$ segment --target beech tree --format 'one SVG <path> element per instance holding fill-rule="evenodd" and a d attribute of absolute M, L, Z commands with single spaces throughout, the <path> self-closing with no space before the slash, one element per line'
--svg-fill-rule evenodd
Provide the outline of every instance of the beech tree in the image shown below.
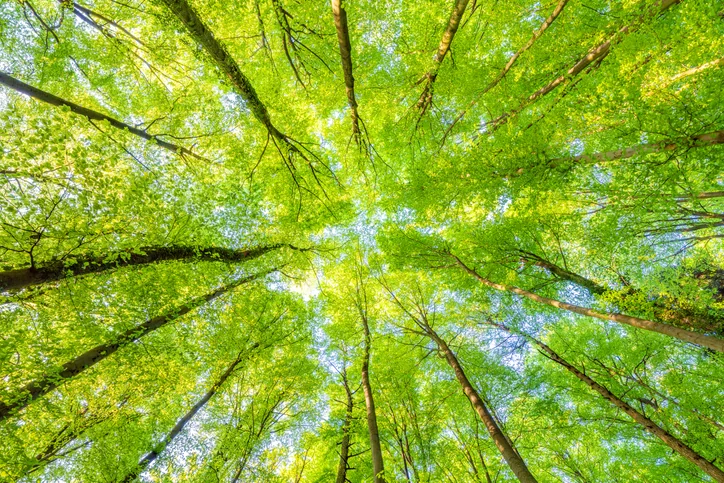
<path fill-rule="evenodd" d="M 0 10 L 0 482 L 442 482 L 724 482 L 724 28 L 722 6 L 708 0 L 534 1 L 425 0 L 411 1 L 8 0 Z"/>

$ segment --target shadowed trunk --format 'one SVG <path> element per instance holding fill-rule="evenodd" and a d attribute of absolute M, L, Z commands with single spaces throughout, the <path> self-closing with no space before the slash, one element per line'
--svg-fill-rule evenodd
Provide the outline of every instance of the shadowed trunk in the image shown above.
<path fill-rule="evenodd" d="M 536 302 L 583 315 L 628 325 L 641 329 L 659 333 L 714 350 L 720 352 L 724 352 L 724 340 L 714 337 L 700 334 L 665 324 L 617 313 L 611 314 L 598 312 L 591 309 L 540 296 L 534 293 L 516 287 L 498 283 L 485 279 L 475 271 L 464 264 L 457 256 L 450 254 L 461 268 L 485 285 L 500 291 L 507 291 L 527 298 Z"/>
<path fill-rule="evenodd" d="M 187 423 L 195 416 L 216 393 L 224 383 L 232 374 L 234 370 L 244 359 L 247 353 L 257 348 L 259 344 L 255 342 L 248 350 L 241 352 L 221 376 L 203 396 L 176 424 L 158 445 L 150 452 L 140 460 L 136 468 L 127 475 L 122 481 L 122 483 L 129 483 L 135 480 L 152 462 L 156 460 L 161 453 L 184 428 Z"/>
<path fill-rule="evenodd" d="M 150 141 L 167 150 L 180 155 L 189 155 L 195 158 L 206 161 L 206 158 L 198 155 L 188 149 L 160 139 L 157 135 L 151 135 L 145 130 L 130 125 L 109 116 L 66 100 L 27 84 L 3 72 L 0 72 L 0 83 L 16 91 L 26 95 L 32 98 L 54 106 L 67 106 L 73 112 L 83 116 L 92 121 L 106 121 L 112 126 L 118 129 L 125 130 L 145 140 Z"/>
<path fill-rule="evenodd" d="M 369 377 L 369 367 L 371 344 L 371 339 L 368 322 L 366 314 L 362 314 L 362 321 L 364 332 L 364 352 L 361 372 L 363 389 L 365 400 L 371 450 L 374 474 L 373 479 L 373 483 L 387 483 L 384 474 L 384 466 L 380 442 L 374 399 Z"/>
<path fill-rule="evenodd" d="M 112 341 L 99 345 L 89 350 L 64 364 L 56 371 L 50 372 L 23 387 L 15 397 L 7 402 L 0 402 L 0 422 L 12 413 L 25 407 L 34 400 L 48 393 L 111 355 L 120 349 L 190 312 L 196 308 L 209 302 L 239 286 L 257 279 L 274 271 L 273 269 L 243 278 L 207 294 L 193 299 L 182 305 L 176 307 L 164 314 L 150 319 L 143 323 L 125 331 Z"/>
<path fill-rule="evenodd" d="M 287 146 L 290 151 L 298 152 L 297 148 L 290 142 L 290 138 L 281 132 L 272 122 L 268 110 L 257 94 L 254 88 L 225 47 L 217 39 L 200 18 L 197 13 L 186 0 L 161 0 L 183 24 L 193 39 L 202 46 L 214 62 L 225 74 L 239 95 L 244 99 L 246 106 L 258 121 L 263 124 L 273 138 Z"/>
<path fill-rule="evenodd" d="M 22 268 L 0 272 L 0 291 L 14 291 L 31 286 L 60 280 L 64 278 L 103 272 L 123 267 L 152 264 L 167 261 L 184 261 L 188 262 L 205 261 L 215 261 L 231 263 L 237 263 L 254 259 L 279 248 L 286 247 L 297 250 L 303 250 L 288 244 L 277 244 L 245 249 L 231 249 L 215 247 L 199 247 L 179 245 L 141 247 L 132 251 L 120 251 L 101 254 L 88 254 L 72 256 L 74 263 L 66 265 L 65 259 L 50 260 L 36 267 Z"/>
<path fill-rule="evenodd" d="M 345 418 L 342 429 L 343 433 L 343 436 L 340 447 L 340 458 L 335 483 L 345 483 L 347 480 L 347 471 L 349 467 L 350 430 L 353 416 L 353 399 L 347 378 L 346 371 L 343 371 L 342 375 L 343 379 L 343 384 L 346 394 L 346 405 Z"/>
<path fill-rule="evenodd" d="M 502 324 L 493 324 L 510 333 L 521 335 L 531 342 L 538 346 L 547 357 L 562 366 L 591 388 L 624 412 L 647 431 L 657 437 L 674 451 L 698 467 L 711 477 L 718 482 L 724 482 L 724 471 L 718 468 L 676 437 L 659 426 L 653 421 L 618 397 L 602 385 L 595 381 L 563 358 L 544 343 L 527 334 L 510 328 Z"/>
<path fill-rule="evenodd" d="M 513 446 L 510 440 L 504 433 L 467 377 L 457 358 L 444 340 L 425 322 L 425 330 L 428 336 L 436 343 L 449 365 L 453 368 L 456 378 L 461 385 L 464 393 L 486 427 L 496 446 L 512 471 L 521 483 L 537 483 L 535 477 L 531 474 L 522 458 Z"/>
<path fill-rule="evenodd" d="M 353 68 L 351 54 L 352 49 L 349 34 L 346 12 L 342 4 L 344 0 L 332 0 L 332 8 L 339 46 L 341 60 L 344 76 L 346 91 L 352 124 L 353 137 L 358 146 L 362 146 L 363 142 L 357 103 L 354 91 L 354 83 Z"/>

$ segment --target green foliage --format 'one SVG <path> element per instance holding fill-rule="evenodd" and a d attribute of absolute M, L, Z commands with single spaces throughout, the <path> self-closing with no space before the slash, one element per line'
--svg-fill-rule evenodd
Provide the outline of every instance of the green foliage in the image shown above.
<path fill-rule="evenodd" d="M 23 398 L 22 388 L 44 376 L 56 377 L 57 387 L 0 420 L 0 481 L 122 482 L 153 449 L 160 454 L 138 481 L 171 482 L 335 482 L 344 434 L 349 435 L 348 483 L 374 482 L 362 373 L 365 354 L 364 316 L 371 332 L 369 370 L 387 482 L 516 482 L 444 355 L 413 317 L 423 312 L 440 338 L 447 342 L 485 405 L 539 482 L 670 482 L 715 481 L 526 340 L 490 325 L 500 322 L 535 337 L 713 465 L 724 469 L 724 355 L 666 335 L 585 317 L 483 285 L 455 262 L 454 254 L 485 279 L 602 312 L 630 315 L 716 338 L 724 337 L 724 29 L 721 4 L 705 0 L 682 0 L 661 11 L 662 2 L 639 0 L 571 2 L 491 89 L 484 91 L 551 13 L 557 2 L 469 2 L 446 59 L 438 66 L 431 108 L 422 114 L 416 106 L 455 1 L 345 1 L 356 95 L 364 142 L 355 139 L 331 4 L 304 0 L 193 0 L 190 5 L 239 66 L 287 144 L 254 116 L 247 97 L 161 0 L 5 1 L 0 10 L 0 73 L 156 136 L 149 139 L 34 98 L 0 82 L 0 269 L 2 280 L 54 263 L 65 277 L 0 293 L 0 407 Z M 133 341 L 71 378 L 61 378 L 61 365 L 161 314 L 178 314 L 184 303 L 242 278 L 268 271 L 262 278 L 228 292 Z M 229 378 L 172 441 L 164 439 L 236 358 L 256 343 Z M 119 266 L 150 247 L 193 246 L 198 258 Z M 238 250 L 278 244 L 284 247 L 238 263 L 208 256 L 210 249 Z M 569 72 L 586 54 L 609 41 L 608 53 L 575 74 Z M 79 275 L 71 269 L 90 259 L 113 268 Z M 195 155 L 163 149 L 163 141 L 176 144 Z"/>

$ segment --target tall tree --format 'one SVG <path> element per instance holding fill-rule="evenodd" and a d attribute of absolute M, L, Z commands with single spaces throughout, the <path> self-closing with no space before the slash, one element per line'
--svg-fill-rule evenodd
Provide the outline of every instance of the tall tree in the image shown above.
<path fill-rule="evenodd" d="M 720 352 L 724 352 L 724 340 L 711 336 L 700 334 L 665 324 L 622 314 L 601 313 L 591 309 L 540 296 L 534 293 L 516 287 L 498 283 L 486 279 L 464 263 L 456 255 L 451 255 L 463 270 L 474 277 L 482 284 L 500 291 L 511 292 L 542 304 L 603 320 L 607 320 L 666 335 Z"/>
<path fill-rule="evenodd" d="M 182 432 L 184 428 L 192 419 L 209 401 L 221 388 L 240 363 L 249 358 L 251 352 L 259 346 L 257 342 L 250 347 L 242 351 L 236 358 L 206 392 L 191 408 L 184 416 L 180 418 L 174 426 L 164 437 L 158 445 L 141 459 L 136 467 L 127 474 L 122 480 L 123 483 L 129 483 L 133 481 L 154 461 L 159 457 L 164 449 Z"/>
<path fill-rule="evenodd" d="M 149 246 L 128 250 L 99 254 L 67 254 L 60 258 L 41 263 L 32 263 L 30 267 L 13 269 L 0 272 L 0 290 L 16 290 L 34 285 L 56 281 L 64 278 L 103 272 L 121 267 L 152 264 L 167 261 L 183 261 L 187 262 L 206 261 L 217 261 L 229 263 L 237 263 L 254 259 L 274 250 L 284 247 L 299 250 L 295 247 L 287 244 L 277 244 L 243 249 L 231 249 L 216 247 L 200 247 L 179 245 L 159 246 Z"/>
<path fill-rule="evenodd" d="M 597 382 L 563 358 L 547 345 L 527 334 L 510 328 L 502 324 L 496 324 L 496 326 L 508 332 L 521 335 L 541 349 L 543 353 L 553 361 L 560 365 L 573 374 L 580 380 L 597 392 L 604 398 L 620 409 L 646 430 L 661 440 L 674 451 L 682 456 L 700 468 L 717 482 L 724 482 L 724 472 L 699 454 L 679 439 L 671 434 L 602 385 Z"/>
<path fill-rule="evenodd" d="M 384 463 L 382 454 L 373 389 L 370 380 L 370 363 L 372 339 L 369 324 L 367 308 L 367 294 L 365 285 L 361 275 L 361 271 L 358 266 L 357 270 L 356 289 L 353 295 L 353 302 L 357 308 L 362 326 L 364 337 L 361 376 L 364 395 L 373 469 L 373 482 L 378 483 L 384 483 L 388 480 L 385 475 Z"/>
<path fill-rule="evenodd" d="M 64 99 L 25 83 L 15 78 L 4 72 L 0 72 L 0 83 L 18 92 L 29 96 L 40 101 L 54 106 L 63 107 L 67 107 L 73 112 L 87 118 L 91 123 L 94 121 L 104 121 L 118 129 L 125 130 L 147 141 L 150 141 L 171 152 L 182 156 L 187 155 L 191 156 L 197 159 L 206 161 L 205 158 L 184 147 L 175 144 L 163 139 L 158 135 L 150 134 L 147 129 L 141 129 L 118 120 L 113 117 Z"/>
<path fill-rule="evenodd" d="M 417 103 L 417 107 L 420 111 L 420 118 L 425 114 L 432 104 L 433 94 L 433 89 L 440 67 L 451 48 L 452 43 L 460 25 L 463 16 L 470 0 L 456 0 L 455 2 L 446 27 L 444 31 L 437 50 L 433 58 L 433 65 L 416 84 L 423 84 L 423 90 Z"/>
<path fill-rule="evenodd" d="M 274 269 L 241 278 L 202 296 L 196 297 L 176 307 L 164 314 L 152 318 L 140 324 L 125 331 L 112 340 L 94 347 L 65 363 L 57 370 L 50 371 L 39 378 L 25 385 L 16 396 L 10 398 L 9 401 L 0 403 L 0 420 L 5 419 L 14 412 L 25 407 L 34 400 L 48 393 L 72 378 L 80 374 L 124 347 L 170 323 L 203 305 L 208 303 L 236 288 L 266 275 L 277 270 Z"/>
<path fill-rule="evenodd" d="M 500 453 L 518 480 L 524 483 L 534 483 L 538 481 L 532 474 L 510 439 L 503 431 L 466 375 L 458 359 L 444 339 L 440 337 L 430 324 L 425 308 L 417 302 L 414 308 L 415 312 L 409 311 L 394 293 L 390 291 L 394 301 L 410 318 L 424 335 L 430 338 L 436 345 L 441 354 L 452 369 L 466 396 L 484 424 Z"/>
<path fill-rule="evenodd" d="M 366 149 L 367 144 L 364 135 L 364 124 L 359 117 L 357 100 L 355 95 L 354 86 L 355 81 L 353 73 L 352 54 L 352 48 L 350 38 L 346 11 L 342 4 L 344 0 L 332 0 L 332 8 L 337 35 L 346 91 L 352 124 L 352 135 L 355 142 L 361 149 Z"/>
<path fill-rule="evenodd" d="M 343 435 L 340 443 L 339 456 L 339 461 L 335 483 L 345 483 L 348 479 L 347 472 L 350 467 L 349 462 L 350 457 L 351 437 L 350 433 L 353 415 L 354 405 L 353 394 L 349 386 L 349 382 L 347 377 L 346 368 L 342 369 L 342 382 L 345 392 L 346 397 L 345 412 L 345 416 L 342 428 Z"/>

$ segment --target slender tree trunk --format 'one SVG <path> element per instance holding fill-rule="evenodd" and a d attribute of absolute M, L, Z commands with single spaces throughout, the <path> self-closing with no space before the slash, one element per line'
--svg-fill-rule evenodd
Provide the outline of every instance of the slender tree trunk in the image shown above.
<path fill-rule="evenodd" d="M 682 148 L 686 148 L 710 146 L 724 144 L 724 129 L 703 134 L 651 143 L 640 144 L 635 146 L 587 155 L 583 154 L 577 156 L 553 158 L 547 161 L 545 166 L 549 168 L 555 168 L 561 165 L 570 164 L 576 165 L 581 164 L 593 164 L 631 158 L 635 156 L 674 150 Z M 512 175 L 520 175 L 531 169 L 529 168 L 518 168 Z"/>
<path fill-rule="evenodd" d="M 40 451 L 36 455 L 33 459 L 28 461 L 26 466 L 21 469 L 22 476 L 27 476 L 40 470 L 57 459 L 85 446 L 87 443 L 80 443 L 71 448 L 67 448 L 68 445 L 79 438 L 87 431 L 93 427 L 110 419 L 116 408 L 107 413 L 101 412 L 97 414 L 88 414 L 90 408 L 86 407 L 79 412 L 79 418 L 71 422 L 66 423 L 52 438 L 46 446 Z"/>
<path fill-rule="evenodd" d="M 353 137 L 358 146 L 362 146 L 363 141 L 358 111 L 358 106 L 355 95 L 353 69 L 351 54 L 352 50 L 349 34 L 346 11 L 343 6 L 343 0 L 332 0 L 332 8 L 339 46 L 341 60 L 344 76 L 346 91 L 352 124 Z"/>
<path fill-rule="evenodd" d="M 674 325 L 683 326 L 710 332 L 722 333 L 722 321 L 717 322 L 716 318 L 700 314 L 683 306 L 680 300 L 663 296 L 657 296 L 652 302 L 652 311 L 656 319 Z M 569 281 L 597 295 L 603 294 L 611 289 L 548 261 L 532 253 L 522 251 L 523 258 L 535 265 L 545 269 L 560 279 Z M 624 298 L 639 293 L 638 289 L 629 286 L 629 292 L 623 296 Z"/>
<path fill-rule="evenodd" d="M 457 358 L 447 344 L 429 325 L 425 323 L 425 330 L 430 338 L 436 343 L 449 365 L 453 368 L 456 378 L 461 385 L 464 393 L 467 397 L 487 429 L 497 448 L 514 474 L 521 483 L 537 483 L 535 477 L 531 474 L 522 458 L 515 449 L 488 409 L 480 396 L 471 384 Z"/>
<path fill-rule="evenodd" d="M 553 23 L 563 10 L 569 0 L 559 0 L 551 15 L 544 21 L 528 42 L 511 57 L 504 67 L 498 74 L 470 103 L 467 107 L 458 114 L 446 131 L 441 142 L 443 144 L 456 124 L 464 117 L 468 110 L 474 106 L 480 98 L 497 85 L 507 74 L 522 54 L 531 48 L 535 42 L 548 28 Z"/>
<path fill-rule="evenodd" d="M 188 313 L 198 307 L 211 301 L 241 285 L 257 279 L 273 271 L 268 270 L 261 273 L 242 278 L 223 287 L 202 296 L 192 299 L 186 303 L 171 310 L 165 314 L 152 318 L 141 324 L 125 331 L 113 340 L 97 346 L 87 351 L 62 365 L 59 370 L 48 373 L 24 386 L 19 393 L 7 402 L 0 402 L 0 422 L 12 413 L 25 407 L 34 400 L 48 393 L 111 355 L 122 348 Z"/>
<path fill-rule="evenodd" d="M 657 397 L 665 401 L 670 404 L 674 405 L 682 411 L 690 412 L 697 418 L 713 426 L 718 431 L 724 430 L 724 425 L 712 418 L 702 413 L 696 409 L 683 407 L 679 401 L 672 397 L 667 395 L 643 380 L 640 376 L 634 375 L 626 374 L 607 366 L 600 361 L 596 361 L 598 365 L 605 369 L 610 375 L 623 377 L 628 380 L 633 382 L 653 395 L 652 397 Z M 653 401 L 638 399 L 643 403 L 648 404 L 658 410 L 658 404 L 651 402 Z"/>
<path fill-rule="evenodd" d="M 465 435 L 459 429 L 457 421 L 453 417 L 453 427 L 452 432 L 455 437 L 466 460 L 470 466 L 476 482 L 478 483 L 482 483 L 482 478 L 474 457 L 467 444 Z M 488 480 L 488 483 L 493 483 Z"/>
<path fill-rule="evenodd" d="M 279 395 L 277 399 L 270 405 L 266 409 L 261 417 L 258 429 L 254 429 L 254 420 L 252 412 L 252 421 L 248 431 L 248 435 L 245 444 L 244 451 L 237 465 L 237 469 L 229 482 L 233 483 L 237 483 L 241 477 L 253 453 L 254 445 L 258 443 L 266 430 L 270 430 L 272 425 L 277 421 L 273 419 L 274 413 L 283 401 L 283 396 Z M 270 398 L 268 396 L 265 402 L 268 403 Z M 235 430 L 241 429 L 238 425 Z M 252 399 L 252 409 L 254 403 Z"/>
<path fill-rule="evenodd" d="M 466 265 L 456 256 L 450 254 L 461 268 L 487 286 L 497 290 L 510 292 L 527 298 L 536 302 L 583 315 L 624 324 L 677 338 L 683 341 L 702 346 L 720 352 L 724 352 L 724 340 L 714 337 L 700 334 L 676 327 L 648 320 L 617 313 L 611 314 L 598 312 L 591 309 L 540 296 L 534 293 L 515 287 L 490 281 L 484 278 Z"/>
<path fill-rule="evenodd" d="M 194 406 L 182 417 L 165 437 L 159 445 L 141 459 L 136 467 L 122 481 L 122 483 L 129 483 L 133 481 L 150 465 L 184 428 L 187 423 L 195 416 L 216 393 L 224 383 L 232 374 L 236 368 L 249 353 L 260 345 L 256 342 L 251 348 L 239 354 L 237 357 L 221 376 Z"/>
<path fill-rule="evenodd" d="M 262 123 L 273 138 L 287 146 L 291 151 L 298 152 L 297 148 L 291 143 L 289 137 L 284 134 L 272 123 L 270 115 L 265 105 L 260 99 L 248 78 L 244 75 L 236 62 L 223 45 L 217 40 L 192 7 L 186 0 L 161 0 L 183 24 L 193 39 L 201 45 L 215 63 L 226 75 L 237 92 L 244 100 L 247 107 L 258 121 Z"/>
<path fill-rule="evenodd" d="M 276 244 L 245 249 L 231 249 L 215 247 L 199 247 L 179 245 L 141 247 L 132 251 L 121 251 L 102 254 L 93 253 L 73 256 L 74 262 L 66 265 L 65 258 L 48 261 L 39 266 L 22 268 L 0 272 L 0 291 L 14 291 L 31 286 L 60 280 L 64 278 L 103 272 L 122 267 L 152 264 L 167 261 L 217 261 L 231 263 L 236 263 L 255 259 L 271 251 L 284 247 L 301 250 L 289 244 Z"/>
<path fill-rule="evenodd" d="M 447 25 L 442 37 L 437 51 L 433 59 L 434 63 L 432 68 L 422 77 L 418 83 L 425 82 L 425 86 L 417 104 L 423 115 L 432 103 L 433 87 L 440 67 L 450 49 L 453 40 L 468 4 L 470 0 L 455 0 L 454 6 Z"/>
<path fill-rule="evenodd" d="M 449 51 L 454 37 L 459 27 L 460 22 L 468 4 L 468 0 L 456 0 L 445 31 L 442 37 L 436 54 L 434 60 L 438 65 L 442 63 L 445 57 Z"/>
<path fill-rule="evenodd" d="M 564 74 L 558 77 L 523 100 L 518 107 L 501 115 L 497 118 L 490 122 L 491 127 L 487 133 L 490 134 L 509 121 L 525 108 L 551 92 L 569 80 L 577 76 L 587 68 L 595 63 L 603 60 L 610 52 L 611 46 L 616 42 L 618 42 L 626 35 L 636 31 L 644 19 L 642 17 L 637 23 L 625 26 L 620 29 L 610 38 L 592 49 Z M 663 12 L 673 5 L 682 0 L 661 0 L 658 13 Z"/>
<path fill-rule="evenodd" d="M 56 96 L 25 83 L 11 76 L 4 72 L 0 72 L 0 83 L 16 91 L 26 95 L 32 98 L 54 106 L 67 106 L 73 112 L 83 116 L 92 121 L 106 121 L 112 126 L 118 129 L 125 130 L 147 141 L 151 141 L 155 143 L 159 146 L 173 153 L 181 155 L 188 155 L 201 160 L 206 160 L 206 158 L 200 156 L 188 149 L 163 140 L 156 135 L 149 134 L 146 130 L 135 127 L 94 110 L 79 105 Z"/>
<path fill-rule="evenodd" d="M 342 375 L 343 379 L 343 384 L 346 394 L 346 405 L 345 418 L 342 430 L 343 432 L 343 436 L 340 447 L 340 459 L 337 472 L 336 483 L 345 483 L 347 480 L 347 471 L 349 467 L 350 430 L 352 422 L 353 412 L 353 404 L 354 402 L 345 371 Z"/>
<path fill-rule="evenodd" d="M 475 421 L 475 426 L 476 448 L 478 457 L 481 463 L 482 468 L 485 472 L 486 482 L 489 483 L 493 483 L 488 466 L 487 465 L 480 445 L 479 430 L 479 421 L 477 418 Z"/>
<path fill-rule="evenodd" d="M 75 10 L 79 10 L 83 14 L 88 17 L 96 17 L 106 23 L 111 25 L 117 29 L 121 31 L 126 35 L 132 39 L 137 43 L 143 46 L 149 48 L 146 44 L 128 30 L 121 25 L 110 18 L 100 13 L 90 9 L 76 2 L 72 2 L 72 6 Z M 59 0 L 59 3 L 62 3 L 62 0 Z"/>
<path fill-rule="evenodd" d="M 600 295 L 609 290 L 607 288 L 593 281 L 559 266 L 532 253 L 524 251 L 520 251 L 524 260 L 534 265 L 545 269 L 558 278 L 569 281 L 581 287 L 586 289 L 593 294 Z"/>
<path fill-rule="evenodd" d="M 713 67 L 718 67 L 724 65 L 724 57 L 722 57 L 703 64 L 698 66 L 679 73 L 675 75 L 666 81 L 659 85 L 658 85 L 656 90 L 660 90 L 665 88 L 674 83 L 684 78 L 694 75 L 698 74 Z M 652 89 L 648 92 L 650 93 L 655 89 Z"/>
<path fill-rule="evenodd" d="M 719 198 L 724 197 L 724 191 L 717 191 L 715 192 L 706 192 L 696 193 L 691 195 L 685 196 L 679 196 L 675 198 L 675 202 L 676 201 L 680 203 L 691 201 L 693 199 L 706 199 Z M 718 142 L 720 143 L 724 143 L 724 139 Z"/>
<path fill-rule="evenodd" d="M 374 474 L 373 479 L 373 483 L 386 483 L 386 479 L 384 475 L 384 466 L 380 442 L 374 399 L 369 377 L 369 368 L 371 345 L 371 338 L 368 321 L 365 313 L 362 313 L 362 322 L 364 333 L 364 351 L 361 375 L 363 389 L 365 401 L 373 467 Z"/>
<path fill-rule="evenodd" d="M 595 391 L 629 416 L 646 430 L 658 438 L 674 451 L 698 467 L 711 477 L 718 482 L 724 482 L 724 471 L 718 468 L 676 437 L 669 433 L 643 414 L 615 395 L 605 387 L 592 379 L 583 372 L 564 359 L 547 345 L 529 335 L 510 328 L 502 324 L 494 324 L 500 328 L 510 333 L 518 333 L 536 345 L 552 360 L 562 366 Z"/>

